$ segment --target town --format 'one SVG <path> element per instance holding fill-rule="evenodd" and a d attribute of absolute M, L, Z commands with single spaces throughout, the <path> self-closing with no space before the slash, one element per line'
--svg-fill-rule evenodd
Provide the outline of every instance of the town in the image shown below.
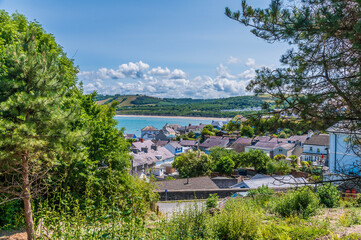
<path fill-rule="evenodd" d="M 340 188 L 343 192 L 350 191 L 356 191 L 355 186 L 346 188 L 347 182 L 345 176 L 351 176 L 359 171 L 357 163 L 360 159 L 356 152 L 351 149 L 347 140 L 352 134 L 338 125 L 328 128 L 326 134 L 318 131 L 308 130 L 306 134 L 294 135 L 284 138 L 274 135 L 245 137 L 241 135 L 240 131 L 224 132 L 226 124 L 239 122 L 240 125 L 246 121 L 245 117 L 238 115 L 229 121 L 214 121 L 210 124 L 205 124 L 182 126 L 175 124 L 167 124 L 160 129 L 150 126 L 146 126 L 141 129 L 141 136 L 137 137 L 133 134 L 124 134 L 125 138 L 131 141 L 132 168 L 130 174 L 144 180 L 155 179 L 160 194 L 166 190 L 169 200 L 171 191 L 188 190 L 197 191 L 207 189 L 215 190 L 219 188 L 229 188 L 234 190 L 224 192 L 222 196 L 228 196 L 242 188 L 255 188 L 262 186 L 279 189 L 290 188 L 303 185 L 309 185 L 314 183 L 340 180 Z M 184 168 L 180 165 L 175 166 L 175 159 L 192 152 L 209 155 L 214 161 L 218 161 L 217 153 L 213 157 L 213 152 L 220 152 L 231 157 L 258 151 L 275 164 L 286 166 L 284 171 L 272 171 L 267 170 L 257 172 L 254 167 L 233 164 L 234 168 L 227 173 L 220 173 L 210 167 L 209 172 L 196 173 L 197 177 L 189 178 L 189 174 L 180 173 L 177 168 Z M 187 186 L 183 184 L 167 183 L 175 180 L 183 183 L 182 177 L 193 183 L 201 180 L 202 185 Z M 184 198 L 192 198 L 192 196 L 175 196 L 173 200 L 180 200 Z M 265 163 L 265 168 L 276 167 L 269 164 Z M 282 132 L 282 129 L 277 129 L 277 132 Z M 194 158 L 189 161 L 196 161 Z M 361 191 L 357 187 L 357 192 Z M 230 164 L 226 162 L 222 164 Z"/>

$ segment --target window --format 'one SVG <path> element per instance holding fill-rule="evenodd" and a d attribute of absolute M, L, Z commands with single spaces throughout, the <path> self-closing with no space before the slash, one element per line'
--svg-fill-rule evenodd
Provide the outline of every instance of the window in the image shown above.
<path fill-rule="evenodd" d="M 320 153 L 320 149 L 318 147 L 317 149 L 317 153 Z"/>
<path fill-rule="evenodd" d="M 310 151 L 313 151 L 313 149 L 314 148 L 310 147 Z"/>

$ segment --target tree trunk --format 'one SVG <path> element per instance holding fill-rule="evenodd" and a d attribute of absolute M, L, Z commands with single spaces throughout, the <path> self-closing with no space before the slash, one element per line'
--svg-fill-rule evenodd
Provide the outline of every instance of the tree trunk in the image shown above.
<path fill-rule="evenodd" d="M 26 224 L 26 228 L 28 239 L 29 240 L 33 240 L 34 238 L 34 226 L 32 209 L 31 204 L 31 188 L 29 178 L 29 164 L 28 159 L 26 154 L 23 159 L 22 165 L 23 169 L 22 175 L 23 187 L 23 192 L 24 196 L 23 196 L 25 215 Z"/>

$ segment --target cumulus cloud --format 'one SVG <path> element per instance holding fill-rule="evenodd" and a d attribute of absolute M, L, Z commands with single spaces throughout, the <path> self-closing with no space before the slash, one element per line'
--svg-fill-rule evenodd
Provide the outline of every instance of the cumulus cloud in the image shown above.
<path fill-rule="evenodd" d="M 119 65 L 118 69 L 105 68 L 101 68 L 96 71 L 83 71 L 78 74 L 78 78 L 83 81 L 85 93 L 96 91 L 101 94 L 142 94 L 160 97 L 171 97 L 178 98 L 182 97 L 203 98 L 215 98 L 244 95 L 249 94 L 245 89 L 249 81 L 255 77 L 255 69 L 251 67 L 240 73 L 232 74 L 228 68 L 221 63 L 216 69 L 216 73 L 214 76 L 204 75 L 191 78 L 186 72 L 180 69 L 170 69 L 167 67 L 150 67 L 149 64 L 140 61 L 135 63 L 131 62 Z M 247 65 L 253 66 L 255 61 L 249 60 Z"/>
<path fill-rule="evenodd" d="M 247 67 L 254 67 L 256 64 L 255 59 L 251 58 L 248 58 L 245 64 Z"/>
<path fill-rule="evenodd" d="M 236 58 L 232 56 L 230 56 L 227 61 L 227 64 L 234 64 L 239 62 L 239 59 Z"/>

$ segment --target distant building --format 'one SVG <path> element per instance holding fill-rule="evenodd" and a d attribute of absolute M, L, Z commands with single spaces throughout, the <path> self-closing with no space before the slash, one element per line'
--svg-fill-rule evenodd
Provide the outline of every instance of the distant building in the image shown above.
<path fill-rule="evenodd" d="M 125 139 L 132 139 L 136 140 L 137 138 L 135 134 L 125 134 L 123 135 Z"/>
<path fill-rule="evenodd" d="M 199 149 L 205 152 L 205 153 L 209 153 L 209 149 L 215 147 L 227 147 L 229 143 L 229 138 L 227 137 L 223 137 L 211 136 L 202 143 L 199 145 Z"/>
<path fill-rule="evenodd" d="M 327 134 L 320 134 L 318 135 L 313 135 L 304 142 L 303 147 L 303 152 L 300 157 L 301 161 L 311 161 L 315 163 L 313 164 L 320 165 L 324 165 L 326 162 L 328 158 L 329 142 L 329 135 Z"/>
<path fill-rule="evenodd" d="M 212 120 L 211 126 L 212 124 L 213 128 L 220 130 L 221 130 L 222 127 L 228 123 L 228 121 L 216 121 Z"/>
<path fill-rule="evenodd" d="M 245 152 L 245 147 L 250 146 L 251 146 L 252 142 L 252 139 L 250 138 L 238 138 L 231 146 L 231 148 L 235 151 L 239 153 L 241 152 Z"/>
<path fill-rule="evenodd" d="M 135 153 L 133 152 L 130 154 L 133 156 L 132 165 L 132 174 L 140 177 L 141 173 L 148 175 L 152 172 L 155 175 L 160 176 L 164 175 L 167 166 L 171 165 L 174 160 L 174 155 L 164 147 L 158 147 L 154 145 L 148 150 Z"/>
<path fill-rule="evenodd" d="M 360 175 L 361 169 L 361 157 L 360 147 L 355 146 L 352 142 L 352 139 L 358 138 L 357 142 L 361 137 L 361 133 L 350 129 L 350 124 L 344 123 L 346 122 L 342 122 L 332 127 L 328 128 L 327 131 L 330 135 L 329 148 L 329 171 L 332 173 L 342 173 L 348 175 Z"/>
<path fill-rule="evenodd" d="M 179 154 L 183 153 L 183 148 L 178 142 L 174 141 L 170 141 L 169 143 L 164 146 L 164 147 L 174 155 L 181 155 Z"/>
<path fill-rule="evenodd" d="M 255 144 L 256 145 L 246 146 L 245 148 L 245 152 L 249 152 L 252 149 L 257 149 L 262 151 L 268 156 L 273 159 L 276 155 L 281 154 L 285 155 L 287 157 L 294 155 L 294 151 L 296 147 L 295 144 L 285 143 L 269 142 L 271 141 L 265 142 L 260 141 Z"/>
<path fill-rule="evenodd" d="M 141 138 L 142 138 L 146 140 L 151 139 L 155 139 L 155 137 L 159 132 L 159 130 L 152 126 L 147 126 L 142 129 L 141 130 Z"/>
<path fill-rule="evenodd" d="M 181 146 L 190 148 L 194 150 L 198 149 L 197 148 L 197 142 L 194 140 L 185 140 L 181 139 L 181 141 L 179 143 Z"/>

